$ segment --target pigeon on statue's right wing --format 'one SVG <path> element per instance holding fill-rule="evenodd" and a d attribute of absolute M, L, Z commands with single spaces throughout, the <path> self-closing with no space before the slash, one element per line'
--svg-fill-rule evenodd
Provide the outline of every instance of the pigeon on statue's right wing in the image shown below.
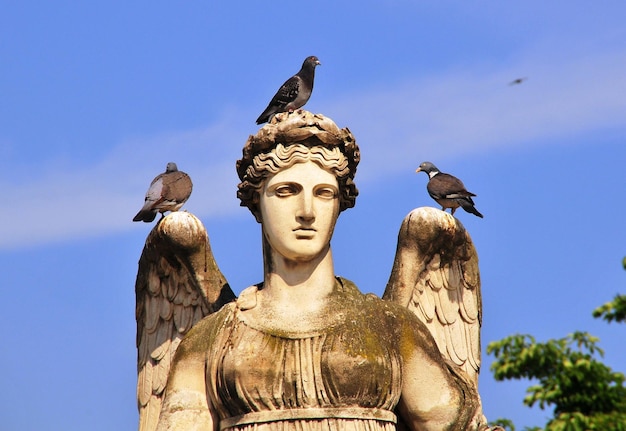
<path fill-rule="evenodd" d="M 430 162 L 422 162 L 415 172 L 425 172 L 429 177 L 429 181 L 427 185 L 427 190 L 429 194 L 435 201 L 441 205 L 443 210 L 451 207 L 451 214 L 454 214 L 455 210 L 460 206 L 467 212 L 483 218 L 483 216 L 475 207 L 472 197 L 477 196 L 467 190 L 461 180 L 447 173 L 440 172 L 438 168 Z"/>

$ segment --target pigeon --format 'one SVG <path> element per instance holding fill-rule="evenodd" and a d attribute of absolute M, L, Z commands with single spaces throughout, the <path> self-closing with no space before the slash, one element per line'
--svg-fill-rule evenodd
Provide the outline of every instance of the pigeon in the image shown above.
<path fill-rule="evenodd" d="M 467 191 L 461 180 L 449 174 L 440 172 L 436 166 L 429 162 L 422 162 L 415 172 L 423 172 L 427 173 L 429 177 L 429 181 L 427 185 L 427 190 L 429 194 L 435 201 L 441 205 L 443 210 L 451 207 L 451 214 L 454 214 L 455 210 L 460 206 L 467 212 L 483 218 L 482 214 L 476 210 L 472 198 L 476 194 Z"/>
<path fill-rule="evenodd" d="M 188 199 L 192 191 L 192 182 L 189 176 L 184 172 L 178 170 L 176 163 L 170 161 L 166 167 L 166 171 L 153 179 L 147 192 L 145 198 L 145 204 L 133 219 L 134 222 L 141 221 L 148 223 L 154 220 L 159 211 L 161 214 L 162 219 L 165 211 L 178 211 Z"/>
<path fill-rule="evenodd" d="M 299 72 L 287 80 L 279 89 L 272 99 L 267 107 L 257 119 L 255 124 L 260 124 L 271 121 L 275 114 L 283 112 L 291 112 L 304 106 L 310 98 L 313 89 L 314 81 L 315 67 L 321 64 L 316 56 L 310 56 L 305 59 Z"/>

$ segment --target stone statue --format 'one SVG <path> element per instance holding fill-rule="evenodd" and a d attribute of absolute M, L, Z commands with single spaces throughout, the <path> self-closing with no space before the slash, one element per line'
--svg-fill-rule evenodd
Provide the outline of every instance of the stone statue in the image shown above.
<path fill-rule="evenodd" d="M 204 227 L 193 215 L 181 211 L 164 217 L 150 234 L 140 260 L 137 284 L 138 401 L 140 412 L 140 430 L 279 431 L 348 430 L 352 431 L 431 430 L 488 430 L 477 390 L 477 375 L 480 363 L 480 283 L 476 253 L 468 233 L 454 217 L 432 207 L 413 210 L 402 223 L 394 267 L 383 298 L 361 293 L 353 283 L 335 275 L 330 242 L 339 212 L 354 206 L 358 192 L 353 181 L 361 154 L 349 129 L 340 129 L 328 118 L 302 111 L 279 114 L 247 141 L 236 167 L 240 178 L 238 197 L 261 225 L 263 242 L 264 281 L 244 289 L 236 299 L 214 261 Z"/>

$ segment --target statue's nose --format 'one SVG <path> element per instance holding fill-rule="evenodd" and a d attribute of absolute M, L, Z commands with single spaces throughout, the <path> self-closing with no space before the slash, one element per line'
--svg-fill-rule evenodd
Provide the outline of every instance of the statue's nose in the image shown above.
<path fill-rule="evenodd" d="M 311 221 L 315 219 L 315 213 L 313 199 L 313 193 L 302 193 L 300 199 L 300 205 L 296 216 L 300 219 L 308 221 Z"/>

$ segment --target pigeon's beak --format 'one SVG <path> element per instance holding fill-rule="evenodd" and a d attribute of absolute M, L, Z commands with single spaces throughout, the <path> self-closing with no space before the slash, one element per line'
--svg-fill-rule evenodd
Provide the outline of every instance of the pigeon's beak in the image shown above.
<path fill-rule="evenodd" d="M 418 167 L 415 172 L 417 173 L 421 172 L 421 168 Z"/>
<path fill-rule="evenodd" d="M 321 65 L 321 63 L 318 59 L 316 62 L 316 65 Z"/>

